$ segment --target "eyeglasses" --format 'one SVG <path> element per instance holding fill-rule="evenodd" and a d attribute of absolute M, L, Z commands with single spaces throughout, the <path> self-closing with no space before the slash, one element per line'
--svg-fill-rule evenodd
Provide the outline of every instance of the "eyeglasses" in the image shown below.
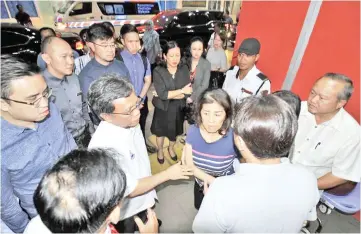
<path fill-rule="evenodd" d="M 135 107 L 131 109 L 131 110 L 126 113 L 113 113 L 111 114 L 115 114 L 127 116 L 133 115 L 132 114 L 136 109 L 140 109 L 139 108 L 142 103 L 141 101 L 138 101 L 135 106 Z"/>
<path fill-rule="evenodd" d="M 110 48 L 113 49 L 117 46 L 115 44 L 111 44 L 103 45 L 92 42 L 93 44 L 97 45 L 106 49 L 106 48 Z"/>
<path fill-rule="evenodd" d="M 50 88 L 48 86 L 43 92 L 40 98 L 39 98 L 32 102 L 27 102 L 15 100 L 3 97 L 2 98 L 2 99 L 15 102 L 17 103 L 29 105 L 33 106 L 37 108 L 40 107 L 41 100 L 44 98 L 47 99 L 52 95 L 52 89 L 48 89 Z"/>

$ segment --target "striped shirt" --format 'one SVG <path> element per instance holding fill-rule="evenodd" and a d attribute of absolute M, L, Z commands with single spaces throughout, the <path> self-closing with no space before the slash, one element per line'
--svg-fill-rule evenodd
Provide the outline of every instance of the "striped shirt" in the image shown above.
<path fill-rule="evenodd" d="M 75 69 L 74 72 L 76 75 L 79 75 L 82 70 L 92 58 L 91 59 L 90 54 L 88 51 L 88 53 L 75 59 L 74 62 Z"/>
<path fill-rule="evenodd" d="M 235 148 L 233 138 L 233 129 L 229 129 L 229 130 L 225 136 L 216 141 L 211 143 L 207 143 L 203 138 L 198 127 L 194 125 L 191 125 L 188 131 L 186 141 L 192 148 L 193 159 L 194 165 L 208 174 L 216 177 L 234 174 L 233 162 L 236 156 Z M 202 182 L 197 179 L 195 180 L 202 186 Z"/>

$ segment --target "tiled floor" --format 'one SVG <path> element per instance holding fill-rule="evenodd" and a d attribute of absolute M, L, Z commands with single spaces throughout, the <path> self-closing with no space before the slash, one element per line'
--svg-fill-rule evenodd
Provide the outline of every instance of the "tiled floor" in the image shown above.
<path fill-rule="evenodd" d="M 155 208 L 158 218 L 162 220 L 163 222 L 160 232 L 165 233 L 188 233 L 192 232 L 192 223 L 197 212 L 193 204 L 193 191 L 194 179 L 178 181 L 169 181 L 157 187 L 157 193 L 159 201 Z M 319 212 L 319 218 L 321 219 L 323 227 L 322 233 L 360 233 L 360 222 L 350 215 L 344 215 L 334 211 L 330 215 L 326 215 Z M 153 115 L 153 110 L 154 108 L 149 101 L 149 114 L 147 119 L 146 134 L 149 139 L 151 134 L 149 130 Z M 152 94 L 153 86 L 148 93 L 149 100 L 152 100 Z M 310 227 L 310 231 L 314 231 L 316 224 L 312 223 Z M 232 52 L 228 52 L 228 56 L 229 58 Z M 151 160 L 153 164 L 154 160 Z"/>

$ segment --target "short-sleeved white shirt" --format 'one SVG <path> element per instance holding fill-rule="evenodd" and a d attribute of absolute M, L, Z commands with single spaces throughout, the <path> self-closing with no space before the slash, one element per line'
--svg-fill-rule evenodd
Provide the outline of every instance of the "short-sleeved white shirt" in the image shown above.
<path fill-rule="evenodd" d="M 317 125 L 315 120 L 315 116 L 308 111 L 307 103 L 305 100 L 301 105 L 301 110 L 298 122 L 299 126 L 293 149 L 290 155 L 292 163 L 301 164 L 305 166 L 314 173 L 317 178 L 319 178 L 330 172 L 336 176 L 348 180 L 358 182 L 360 181 L 360 126 L 353 117 L 342 108 L 339 111 L 332 119 L 321 124 Z"/>
<path fill-rule="evenodd" d="M 218 177 L 210 186 L 197 215 L 194 220 L 193 225 L 193 232 L 198 233 L 294 233 L 299 232 L 305 220 L 313 220 L 317 219 L 316 206 L 319 200 L 319 193 L 317 187 L 317 181 L 314 175 L 302 166 L 290 164 L 288 158 L 282 158 L 280 164 L 265 164 L 243 163 L 239 165 L 239 170 L 233 175 L 222 177 Z"/>
<path fill-rule="evenodd" d="M 238 103 L 241 99 L 257 94 L 259 97 L 264 92 L 270 93 L 271 87 L 270 81 L 268 80 L 265 81 L 258 76 L 262 72 L 254 65 L 252 68 L 241 81 L 238 77 L 239 66 L 235 66 L 231 69 L 227 71 L 225 80 L 222 88 L 229 94 L 231 98 L 233 103 Z M 257 92 L 258 88 L 259 89 L 258 94 Z"/>
<path fill-rule="evenodd" d="M 100 147 L 113 148 L 123 157 L 118 160 L 127 177 L 127 187 L 124 200 L 122 201 L 121 212 L 121 220 L 125 219 L 134 215 L 153 206 L 157 197 L 156 193 L 154 189 L 142 195 L 132 198 L 126 197 L 136 188 L 139 179 L 146 177 L 151 176 L 151 170 L 150 163 L 144 139 L 139 125 L 132 128 L 123 128 L 104 121 L 102 121 L 96 130 L 89 144 L 88 148 L 96 148 Z"/>

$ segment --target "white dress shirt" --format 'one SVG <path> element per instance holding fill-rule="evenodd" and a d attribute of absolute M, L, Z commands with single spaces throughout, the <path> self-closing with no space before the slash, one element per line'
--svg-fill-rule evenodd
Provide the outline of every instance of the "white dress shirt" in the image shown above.
<path fill-rule="evenodd" d="M 241 81 L 238 76 L 239 67 L 235 66 L 231 69 L 227 71 L 225 80 L 222 88 L 229 94 L 231 98 L 233 103 L 237 103 L 242 99 L 256 94 L 257 92 L 257 96 L 261 96 L 263 92 L 267 92 L 268 95 L 271 90 L 271 85 L 269 80 L 265 81 L 258 76 L 261 72 L 255 65 L 252 68 Z"/>
<path fill-rule="evenodd" d="M 330 172 L 337 177 L 356 182 L 360 182 L 360 126 L 352 116 L 342 108 L 339 111 L 331 120 L 318 125 L 316 123 L 314 115 L 308 112 L 307 102 L 303 101 L 301 107 L 301 112 L 299 118 L 299 128 L 295 140 L 295 144 L 290 155 L 292 163 L 301 164 L 305 166 L 314 173 L 317 178 L 319 178 Z"/>
<path fill-rule="evenodd" d="M 139 125 L 132 128 L 123 128 L 104 121 L 102 121 L 96 130 L 89 144 L 88 148 L 113 148 L 123 157 L 118 160 L 127 177 L 127 187 L 124 200 L 122 202 L 120 220 L 123 220 L 132 216 L 153 206 L 157 197 L 156 193 L 154 189 L 140 196 L 132 198 L 127 197 L 136 187 L 139 179 L 150 176 L 152 176 L 149 158 L 142 133 Z"/>

